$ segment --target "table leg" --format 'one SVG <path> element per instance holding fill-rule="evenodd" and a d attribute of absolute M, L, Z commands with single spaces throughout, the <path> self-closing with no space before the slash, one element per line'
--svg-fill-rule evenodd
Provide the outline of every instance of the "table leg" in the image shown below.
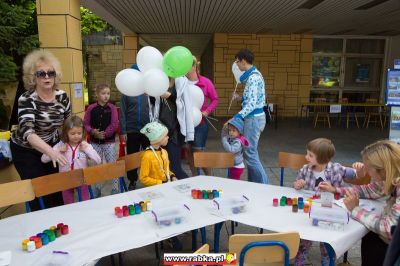
<path fill-rule="evenodd" d="M 328 253 L 329 259 L 329 265 L 331 266 L 335 266 L 336 254 L 334 250 L 331 245 L 327 244 L 329 243 L 324 243 L 324 245 Z"/>
<path fill-rule="evenodd" d="M 214 253 L 219 253 L 220 232 L 222 227 L 224 223 L 225 222 L 220 222 L 222 223 L 218 223 L 214 225 Z"/>

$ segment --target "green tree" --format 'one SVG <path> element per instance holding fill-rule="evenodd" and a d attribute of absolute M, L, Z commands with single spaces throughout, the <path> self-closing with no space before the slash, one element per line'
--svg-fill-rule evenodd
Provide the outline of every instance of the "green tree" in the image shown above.
<path fill-rule="evenodd" d="M 39 47 L 39 44 L 37 32 L 36 9 L 35 1 L 29 0 L 2 0 L 0 3 L 0 66 L 0 81 L 14 81 L 18 80 L 20 66 L 25 55 L 35 48 Z"/>
<path fill-rule="evenodd" d="M 81 32 L 83 36 L 88 35 L 92 33 L 103 31 L 107 26 L 107 23 L 100 18 L 89 10 L 83 7 L 80 7 L 81 19 Z"/>

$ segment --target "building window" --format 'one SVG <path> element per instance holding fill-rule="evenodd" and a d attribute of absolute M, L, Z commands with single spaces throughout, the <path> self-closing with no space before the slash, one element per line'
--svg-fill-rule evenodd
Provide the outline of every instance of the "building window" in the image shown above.
<path fill-rule="evenodd" d="M 380 95 L 381 89 L 383 71 L 382 70 L 385 51 L 385 38 L 380 38 L 372 39 L 367 38 L 341 37 L 316 37 L 313 41 L 312 91 L 310 97 L 312 102 L 312 95 L 317 95 L 322 98 L 326 93 L 327 98 L 340 100 L 343 97 L 350 98 L 349 102 L 361 102 L 370 97 Z"/>

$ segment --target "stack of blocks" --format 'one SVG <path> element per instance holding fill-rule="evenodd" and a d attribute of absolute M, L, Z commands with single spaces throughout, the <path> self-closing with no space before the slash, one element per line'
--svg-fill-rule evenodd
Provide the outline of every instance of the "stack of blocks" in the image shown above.
<path fill-rule="evenodd" d="M 63 223 L 60 223 L 56 225 L 58 226 L 52 226 L 48 229 L 44 230 L 43 233 L 39 233 L 35 236 L 32 236 L 28 239 L 23 240 L 22 243 L 22 249 L 25 251 L 32 252 L 40 248 L 44 245 L 46 245 L 56 240 L 56 238 L 69 234 L 69 229 L 68 225 L 64 225 Z"/>
<path fill-rule="evenodd" d="M 115 207 L 114 212 L 115 215 L 119 218 L 130 216 L 137 214 L 139 214 L 143 212 L 150 211 L 152 210 L 152 205 L 150 201 L 142 201 L 138 203 L 134 203 L 129 205 L 125 205 L 121 207 Z"/>

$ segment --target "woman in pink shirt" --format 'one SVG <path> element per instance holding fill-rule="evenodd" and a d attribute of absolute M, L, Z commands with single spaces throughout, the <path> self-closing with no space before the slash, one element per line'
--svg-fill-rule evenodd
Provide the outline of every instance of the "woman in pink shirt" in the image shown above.
<path fill-rule="evenodd" d="M 209 116 L 215 109 L 218 103 L 218 96 L 214 85 L 211 80 L 199 74 L 199 69 L 200 61 L 199 63 L 194 55 L 192 67 L 186 75 L 189 81 L 189 83 L 197 86 L 203 91 L 204 97 L 204 102 L 200 110 L 203 116 L 203 118 L 199 125 L 195 128 L 195 132 L 194 141 L 190 143 L 189 148 L 189 152 L 188 159 L 191 169 L 193 175 L 197 175 L 197 174 L 194 168 L 193 159 L 193 152 L 201 152 L 205 150 L 206 142 L 208 135 L 208 123 L 205 118 Z M 208 175 L 210 174 L 209 169 L 203 168 L 204 173 Z"/>
<path fill-rule="evenodd" d="M 88 166 L 88 160 L 91 159 L 96 164 L 101 164 L 101 158 L 93 148 L 92 145 L 83 140 L 85 139 L 85 132 L 82 119 L 75 115 L 73 115 L 65 120 L 63 125 L 62 132 L 61 141 L 54 146 L 53 149 L 60 152 L 64 156 L 68 163 L 64 165 L 59 165 L 59 172 L 67 172 L 71 170 L 85 168 Z M 63 190 L 62 193 L 64 204 L 74 203 L 74 189 Z M 89 193 L 87 185 L 83 185 L 81 188 L 83 200 L 89 200 Z M 41 159 L 43 163 L 51 162 L 51 158 L 47 155 L 43 154 Z"/>

